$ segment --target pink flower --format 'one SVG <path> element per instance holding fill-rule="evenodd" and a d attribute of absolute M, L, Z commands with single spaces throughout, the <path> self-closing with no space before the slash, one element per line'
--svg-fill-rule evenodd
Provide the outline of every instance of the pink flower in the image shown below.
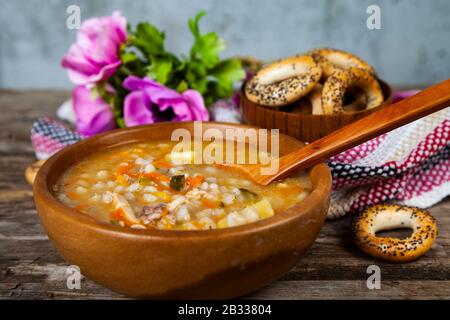
<path fill-rule="evenodd" d="M 78 86 L 73 91 L 73 95 L 72 97 L 74 110 L 76 115 L 76 121 L 77 131 L 84 136 L 89 136 L 109 130 L 114 129 L 116 124 L 111 106 L 102 99 L 96 92 L 84 86 Z"/>
<path fill-rule="evenodd" d="M 142 79 L 134 76 L 128 76 L 123 83 L 123 87 L 131 91 L 125 98 L 124 103 L 124 120 L 127 127 L 152 123 L 163 121 L 207 121 L 209 118 L 209 114 L 205 106 L 201 94 L 194 90 L 190 89 L 185 91 L 181 94 L 174 90 L 166 87 L 157 82 L 146 77 Z"/>
<path fill-rule="evenodd" d="M 70 80 L 77 85 L 86 85 L 95 83 L 107 79 L 113 75 L 121 63 L 119 55 L 120 45 L 125 42 L 127 38 L 126 27 L 126 19 L 122 16 L 120 12 L 116 11 L 110 16 L 94 18 L 84 21 L 78 33 L 76 42 L 72 44 L 68 52 L 62 59 L 62 66 L 68 69 L 68 75 Z"/>
<path fill-rule="evenodd" d="M 409 90 L 405 91 L 394 91 L 393 95 L 393 99 L 392 103 L 395 103 L 399 101 L 409 97 L 418 93 L 421 90 Z"/>

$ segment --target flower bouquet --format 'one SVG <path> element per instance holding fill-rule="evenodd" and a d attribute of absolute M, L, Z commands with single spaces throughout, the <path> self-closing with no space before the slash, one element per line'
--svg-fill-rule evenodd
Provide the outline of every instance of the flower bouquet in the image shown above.
<path fill-rule="evenodd" d="M 62 60 L 62 66 L 67 69 L 69 78 L 76 86 L 73 91 L 72 102 L 76 118 L 77 131 L 84 136 L 89 136 L 114 128 L 148 124 L 161 121 L 191 121 L 196 120 L 205 121 L 209 119 L 208 106 L 220 99 L 228 98 L 233 94 L 234 82 L 243 79 L 245 74 L 239 59 L 220 60 L 219 53 L 225 49 L 225 42 L 215 32 L 201 33 L 199 23 L 205 13 L 201 12 L 187 22 L 194 41 L 188 55 L 179 57 L 164 48 L 165 34 L 153 25 L 147 22 L 138 23 L 133 29 L 119 11 L 110 16 L 93 18 L 85 21 L 78 32 L 76 40 Z"/>

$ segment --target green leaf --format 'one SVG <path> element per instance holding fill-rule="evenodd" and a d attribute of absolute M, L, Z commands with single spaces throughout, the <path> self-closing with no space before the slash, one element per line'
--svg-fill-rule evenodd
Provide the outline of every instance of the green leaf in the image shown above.
<path fill-rule="evenodd" d="M 206 95 L 203 96 L 204 100 L 205 106 L 207 106 L 207 107 L 211 105 L 215 102 L 217 101 L 217 97 L 213 95 L 213 93 Z"/>
<path fill-rule="evenodd" d="M 110 99 L 110 105 L 112 106 L 113 112 L 117 125 L 121 128 L 125 127 L 125 123 L 123 117 L 123 99 L 121 99 L 116 95 L 111 95 L 109 101 Z"/>
<path fill-rule="evenodd" d="M 129 40 L 130 44 L 134 45 L 138 48 L 148 57 L 152 55 L 155 55 L 164 53 L 164 43 L 165 37 L 164 33 L 157 29 L 156 27 L 149 23 L 145 22 L 146 23 L 139 23 L 135 32 L 131 34 Z"/>
<path fill-rule="evenodd" d="M 191 73 L 195 74 L 197 76 L 206 77 L 208 74 L 208 69 L 203 63 L 193 60 L 195 61 L 192 61 L 188 62 L 187 69 L 188 69 L 187 72 L 188 74 Z"/>
<path fill-rule="evenodd" d="M 202 17 L 206 15 L 206 12 L 204 11 L 200 11 L 195 17 L 194 19 L 189 19 L 188 24 L 189 28 L 196 39 L 200 34 L 199 26 L 199 22 Z"/>
<path fill-rule="evenodd" d="M 206 77 L 201 75 L 200 75 L 192 70 L 188 70 L 186 74 L 185 78 L 190 88 L 194 89 L 198 91 L 202 94 L 206 92 L 208 82 Z"/>
<path fill-rule="evenodd" d="M 100 96 L 99 93 L 100 87 L 102 87 L 101 83 L 100 85 L 99 83 L 98 85 L 91 88 L 90 93 L 90 98 L 91 100 L 95 100 Z"/>
<path fill-rule="evenodd" d="M 225 43 L 223 39 L 219 38 L 215 32 L 211 32 L 203 34 L 200 33 L 199 22 L 202 17 L 206 14 L 203 10 L 196 15 L 195 19 L 189 19 L 188 25 L 191 31 L 194 36 L 194 43 L 190 51 L 190 60 L 197 60 L 204 64 L 205 68 L 209 69 L 215 66 L 219 61 L 219 52 L 225 50 Z"/>
<path fill-rule="evenodd" d="M 210 95 L 213 101 L 211 102 L 214 102 L 219 99 L 225 98 L 231 96 L 233 92 L 233 85 L 231 84 L 225 83 L 213 82 L 208 85 L 207 93 L 208 93 L 209 97 Z"/>
<path fill-rule="evenodd" d="M 186 81 L 185 80 L 181 80 L 183 81 L 180 81 L 176 88 L 177 91 L 181 93 L 188 89 L 189 89 L 189 87 Z"/>
<path fill-rule="evenodd" d="M 123 52 L 122 54 L 121 52 L 121 57 L 120 57 L 123 64 L 126 64 L 137 60 L 138 59 L 135 53 L 133 52 Z"/>
<path fill-rule="evenodd" d="M 231 96 L 233 92 L 233 85 L 235 81 L 241 80 L 245 77 L 245 73 L 241 65 L 241 61 L 237 59 L 228 59 L 220 62 L 215 68 L 210 71 L 210 75 L 215 81 L 210 82 L 207 90 L 208 94 L 209 94 L 217 99 L 225 98 Z"/>
<path fill-rule="evenodd" d="M 123 117 L 119 117 L 115 119 L 117 120 L 116 121 L 119 127 L 120 128 L 124 128 L 126 127 L 125 122 Z"/>
<path fill-rule="evenodd" d="M 223 51 L 226 48 L 224 40 L 218 37 L 216 33 L 212 32 L 200 36 L 195 40 L 194 44 L 191 49 L 191 60 L 197 60 L 203 63 L 206 68 L 213 68 L 219 61 L 219 52 Z"/>
<path fill-rule="evenodd" d="M 213 70 L 209 73 L 214 77 L 220 82 L 232 82 L 236 81 L 241 80 L 245 77 L 245 73 L 242 67 L 241 61 L 238 59 L 227 59 L 229 60 L 224 60 L 215 66 Z"/>
<path fill-rule="evenodd" d="M 113 76 L 107 82 L 115 88 L 116 94 L 112 95 L 102 88 L 93 94 L 102 96 L 113 108 L 115 118 L 119 127 L 124 127 L 123 110 L 123 102 L 128 92 L 122 85 L 125 78 L 131 74 L 140 77 L 147 76 L 179 92 L 183 92 L 190 88 L 198 91 L 203 96 L 206 105 L 210 105 L 219 99 L 226 98 L 232 95 L 234 82 L 244 77 L 244 72 L 238 59 L 230 59 L 221 61 L 219 55 L 225 48 L 225 41 L 214 32 L 201 33 L 199 25 L 202 18 L 206 13 L 202 10 L 187 22 L 194 39 L 189 55 L 178 57 L 164 49 L 165 34 L 150 23 L 139 23 L 134 30 L 128 26 L 128 41 L 120 47 L 120 57 L 122 64 Z"/>
<path fill-rule="evenodd" d="M 164 58 L 156 58 L 152 59 L 151 64 L 148 66 L 146 74 L 149 77 L 161 83 L 162 84 L 166 84 L 173 67 L 173 63 L 171 59 L 167 57 L 162 57 Z"/>

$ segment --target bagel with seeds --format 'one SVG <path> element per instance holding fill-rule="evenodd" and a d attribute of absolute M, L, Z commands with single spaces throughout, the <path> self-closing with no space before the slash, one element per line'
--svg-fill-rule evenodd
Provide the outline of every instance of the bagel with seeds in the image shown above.
<path fill-rule="evenodd" d="M 384 100 L 383 92 L 376 78 L 374 78 L 372 74 L 365 70 L 358 68 L 351 68 L 347 70 L 340 70 L 335 72 L 325 81 L 322 93 L 322 103 L 324 114 L 336 114 L 345 112 L 343 107 L 345 92 L 349 87 L 354 86 L 361 88 L 364 92 L 367 98 L 366 110 L 380 106 Z"/>
<path fill-rule="evenodd" d="M 326 48 L 321 48 L 309 51 L 308 53 L 313 59 L 322 69 L 322 77 L 325 79 L 332 75 L 335 72 L 341 70 L 347 70 L 353 67 L 356 67 L 367 71 L 374 75 L 375 75 L 375 71 L 373 67 L 369 64 L 360 58 L 354 55 L 344 51 L 336 49 Z"/>
<path fill-rule="evenodd" d="M 309 100 L 309 101 L 311 105 L 311 113 L 314 115 L 319 114 L 323 114 L 322 103 L 321 99 L 323 87 L 321 84 L 317 84 L 304 98 L 305 99 Z"/>
<path fill-rule="evenodd" d="M 323 115 L 324 111 L 322 107 L 322 101 L 321 99 L 323 87 L 319 82 L 306 96 L 302 98 L 300 106 L 295 109 L 294 112 L 298 113 L 318 115 Z M 348 94 L 351 99 L 347 104 L 343 106 L 345 112 L 355 112 L 360 111 L 365 109 L 367 101 L 367 99 L 363 91 L 358 88 L 352 87 L 348 89 Z M 306 100 L 306 101 L 310 103 L 302 103 Z"/>
<path fill-rule="evenodd" d="M 376 205 L 367 209 L 355 217 L 352 224 L 352 232 L 357 246 L 366 253 L 374 257 L 393 262 L 408 262 L 416 259 L 428 251 L 431 247 L 437 235 L 437 228 L 435 219 L 426 211 L 416 208 L 394 205 Z M 408 228 L 412 229 L 412 233 L 409 237 L 402 239 L 376 236 L 376 232 L 386 230 L 398 229 L 399 228 Z"/>
<path fill-rule="evenodd" d="M 250 101 L 263 105 L 273 107 L 277 107 L 290 104 L 298 100 L 310 92 L 319 81 L 321 77 L 321 70 L 310 56 L 293 56 L 270 64 L 262 68 L 245 86 L 245 94 Z"/>
<path fill-rule="evenodd" d="M 366 109 L 367 101 L 367 97 L 364 92 L 364 91 L 356 87 L 350 87 L 345 94 L 351 97 L 351 101 L 347 101 L 347 102 L 343 107 L 344 111 L 347 113 L 362 111 L 362 110 Z"/>

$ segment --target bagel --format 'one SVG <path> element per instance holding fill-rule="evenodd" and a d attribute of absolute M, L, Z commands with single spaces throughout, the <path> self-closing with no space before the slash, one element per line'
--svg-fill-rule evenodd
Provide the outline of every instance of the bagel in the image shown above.
<path fill-rule="evenodd" d="M 321 98 L 323 87 L 321 84 L 317 84 L 304 98 L 309 100 L 311 105 L 311 113 L 314 115 L 319 114 L 323 114 L 322 103 Z"/>
<path fill-rule="evenodd" d="M 356 244 L 364 252 L 374 257 L 394 262 L 405 262 L 415 260 L 430 249 L 437 235 L 437 228 L 435 219 L 426 211 L 416 208 L 393 205 L 376 205 L 367 209 L 355 217 L 352 224 L 352 230 Z M 397 229 L 399 228 L 409 228 L 413 230 L 412 234 L 408 238 L 402 239 L 375 236 L 377 231 Z"/>
<path fill-rule="evenodd" d="M 307 114 L 320 115 L 324 114 L 324 111 L 322 107 L 322 101 L 321 99 L 323 87 L 319 82 L 306 96 L 302 98 L 301 103 L 305 100 L 309 101 L 309 104 L 301 104 L 294 112 Z M 367 98 L 365 94 L 361 89 L 354 87 L 349 87 L 348 93 L 351 98 L 350 102 L 343 106 L 345 112 L 356 112 L 365 109 L 367 101 Z"/>
<path fill-rule="evenodd" d="M 365 70 L 357 68 L 351 68 L 347 70 L 339 70 L 334 73 L 325 81 L 322 93 L 322 101 L 323 109 L 325 114 L 342 113 L 345 111 L 343 107 L 344 101 L 344 96 L 346 91 L 349 87 L 354 86 L 361 88 L 367 96 L 367 104 L 366 109 L 369 109 L 380 106 L 384 100 L 383 92 L 377 80 L 372 75 L 372 74 Z"/>
<path fill-rule="evenodd" d="M 295 56 L 277 61 L 262 68 L 245 86 L 245 93 L 248 99 L 252 102 L 267 106 L 276 107 L 287 105 L 294 102 L 304 96 L 312 90 L 321 77 L 321 70 L 310 56 Z"/>
<path fill-rule="evenodd" d="M 341 70 L 347 70 L 353 67 L 357 67 L 361 69 L 365 70 L 374 75 L 375 75 L 375 71 L 373 67 L 369 64 L 360 58 L 354 55 L 344 51 L 336 49 L 326 48 L 320 48 L 309 51 L 308 53 L 313 59 L 322 69 L 322 77 L 325 79 L 332 75 L 335 72 Z"/>
<path fill-rule="evenodd" d="M 367 97 L 363 90 L 359 88 L 355 87 L 350 87 L 347 91 L 345 96 L 347 97 L 347 94 L 351 99 L 350 101 L 346 101 L 346 97 L 344 100 L 346 104 L 342 107 L 346 113 L 356 112 L 361 111 L 365 109 L 367 104 Z"/>

